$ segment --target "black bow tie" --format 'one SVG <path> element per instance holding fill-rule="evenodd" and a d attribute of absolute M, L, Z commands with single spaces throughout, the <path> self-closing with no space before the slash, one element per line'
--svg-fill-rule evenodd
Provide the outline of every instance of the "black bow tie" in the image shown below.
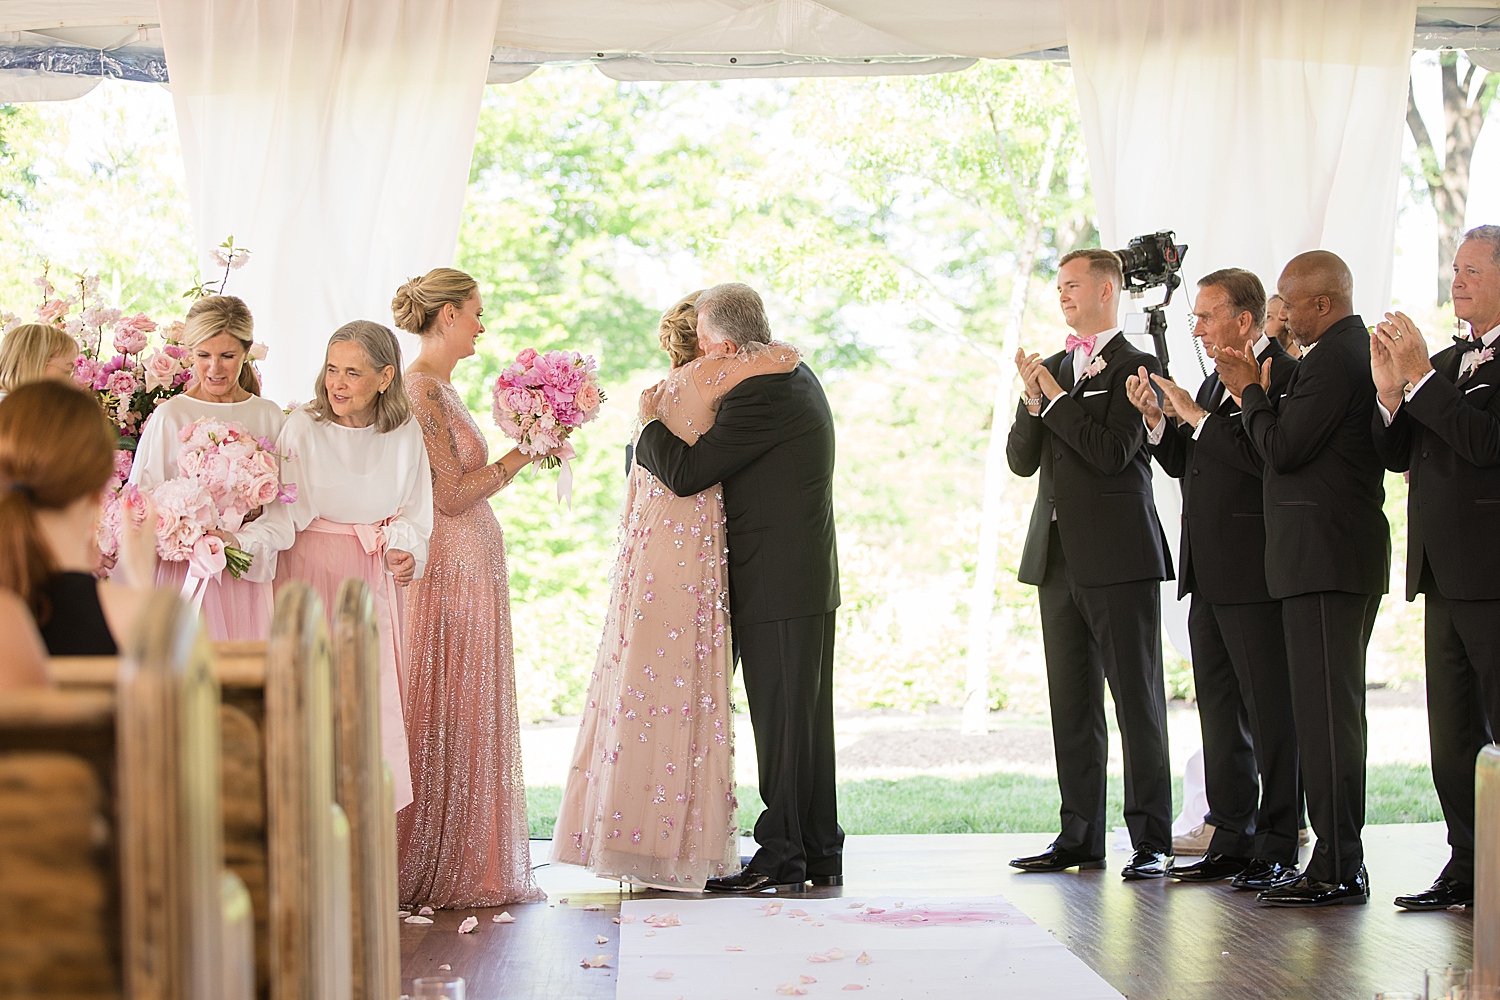
<path fill-rule="evenodd" d="M 1470 339 L 1466 337 L 1455 335 L 1453 338 L 1455 344 L 1463 354 L 1472 351 L 1485 350 L 1485 345 L 1482 339 Z"/>

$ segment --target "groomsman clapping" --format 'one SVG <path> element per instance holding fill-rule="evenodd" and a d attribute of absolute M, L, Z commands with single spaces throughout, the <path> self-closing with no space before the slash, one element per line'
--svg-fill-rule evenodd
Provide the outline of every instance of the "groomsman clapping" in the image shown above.
<path fill-rule="evenodd" d="M 1388 314 L 1370 338 L 1372 375 L 1380 397 L 1372 420 L 1376 446 L 1387 469 L 1409 473 L 1407 599 L 1425 593 L 1426 679 L 1433 778 L 1448 828 L 1452 857 L 1433 886 L 1422 892 L 1395 897 L 1397 906 L 1423 911 L 1472 903 L 1474 878 L 1475 758 L 1500 724 L 1500 575 L 1500 531 L 1494 530 L 1500 509 L 1500 370 L 1495 347 L 1500 335 L 1500 225 L 1471 229 L 1455 254 L 1452 293 L 1455 314 L 1470 330 L 1429 359 L 1427 343 L 1413 322 L 1402 313 Z"/>

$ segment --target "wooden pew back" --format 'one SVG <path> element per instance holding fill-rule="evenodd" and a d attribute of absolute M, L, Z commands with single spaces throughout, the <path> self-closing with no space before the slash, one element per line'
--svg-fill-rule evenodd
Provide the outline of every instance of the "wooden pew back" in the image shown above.
<path fill-rule="evenodd" d="M 400 994 L 400 971 L 396 837 L 393 778 L 383 758 L 380 738 L 379 645 L 372 600 L 364 580 L 350 579 L 341 584 L 333 617 L 334 698 L 336 795 L 350 823 L 352 867 L 353 973 L 353 1000 L 390 1000 Z"/>
<path fill-rule="evenodd" d="M 1474 984 L 1494 987 L 1500 984 L 1500 747 L 1492 744 L 1481 750 L 1476 762 L 1475 887 L 1475 905 L 1473 935 L 1473 960 Z"/>

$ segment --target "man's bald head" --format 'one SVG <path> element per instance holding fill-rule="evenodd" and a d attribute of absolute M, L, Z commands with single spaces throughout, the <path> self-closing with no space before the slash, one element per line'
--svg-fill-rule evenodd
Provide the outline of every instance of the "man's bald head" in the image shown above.
<path fill-rule="evenodd" d="M 1337 255 L 1328 251 L 1317 250 L 1299 254 L 1287 263 L 1276 286 L 1285 306 L 1287 327 L 1302 346 L 1310 346 L 1332 325 L 1353 314 L 1353 276 L 1345 262 Z"/>

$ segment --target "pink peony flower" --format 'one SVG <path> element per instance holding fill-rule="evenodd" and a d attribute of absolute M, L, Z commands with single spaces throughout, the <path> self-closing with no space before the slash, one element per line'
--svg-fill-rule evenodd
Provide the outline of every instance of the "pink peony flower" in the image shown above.
<path fill-rule="evenodd" d="M 135 378 L 130 372 L 123 370 L 118 370 L 109 376 L 106 385 L 106 391 L 122 400 L 126 400 L 133 396 L 138 387 Z"/>
<path fill-rule="evenodd" d="M 95 360 L 81 354 L 75 359 L 73 376 L 74 382 L 80 386 L 87 389 L 99 388 L 98 383 L 103 373 L 103 366 Z"/>
<path fill-rule="evenodd" d="M 156 325 L 141 313 L 129 319 L 120 321 L 116 326 L 113 341 L 115 349 L 126 355 L 135 355 L 144 350 L 148 342 L 148 334 Z"/>
<path fill-rule="evenodd" d="M 596 383 L 590 382 L 582 386 L 575 397 L 575 405 L 584 413 L 592 416 L 602 403 L 602 395 Z"/>

